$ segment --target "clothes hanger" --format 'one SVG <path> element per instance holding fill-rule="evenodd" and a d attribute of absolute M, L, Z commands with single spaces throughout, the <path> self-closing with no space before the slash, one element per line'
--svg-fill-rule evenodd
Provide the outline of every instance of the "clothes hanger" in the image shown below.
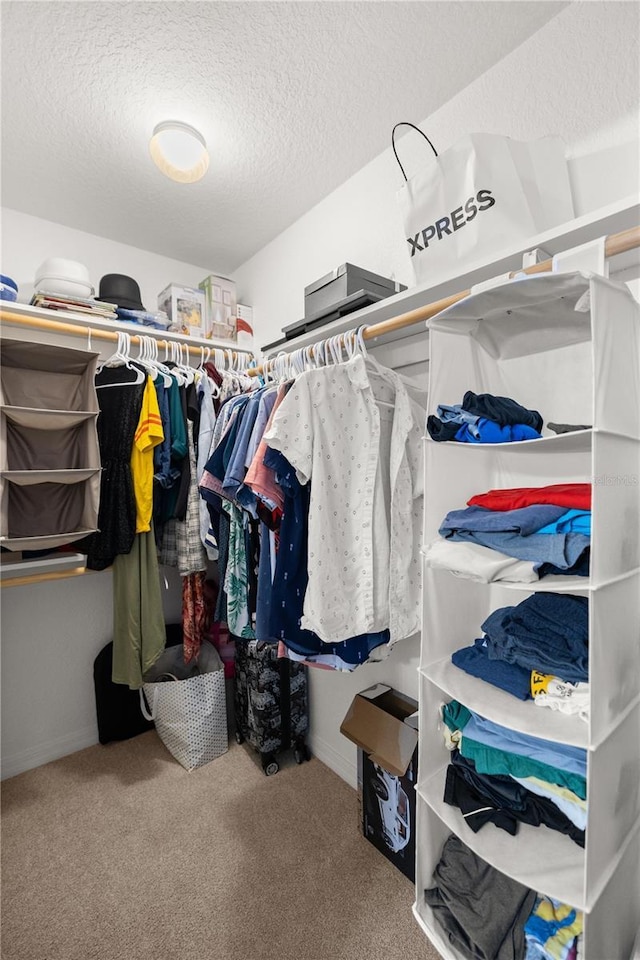
<path fill-rule="evenodd" d="M 173 375 L 177 381 L 179 386 L 185 386 L 186 382 L 178 362 L 178 344 L 174 341 L 170 341 L 167 345 L 170 355 L 170 362 L 175 365 L 170 368 L 172 377 Z"/>
<path fill-rule="evenodd" d="M 206 365 L 210 360 L 212 353 L 211 347 L 201 347 L 201 360 L 199 368 L 202 376 L 207 378 L 212 399 L 217 399 L 220 395 L 220 389 L 217 383 L 209 375 L 206 370 Z"/>
<path fill-rule="evenodd" d="M 305 364 L 307 369 L 317 369 L 317 364 L 316 359 L 312 345 L 310 345 L 305 348 L 303 348 L 303 352 Z"/>
<path fill-rule="evenodd" d="M 170 388 L 173 382 L 170 371 L 159 359 L 158 341 L 154 338 L 146 336 L 144 337 L 146 354 L 145 355 L 150 363 L 163 378 L 163 384 L 165 388 Z"/>
<path fill-rule="evenodd" d="M 326 366 L 326 341 L 320 341 L 309 348 L 312 354 L 314 363 L 316 364 L 316 368 L 320 368 L 322 366 Z"/>
<path fill-rule="evenodd" d="M 350 330 L 343 333 L 344 346 L 349 360 L 358 354 L 357 330 Z"/>
<path fill-rule="evenodd" d="M 124 347 L 124 340 L 122 331 L 117 331 L 117 347 L 115 352 L 109 357 L 97 365 L 97 372 L 100 372 L 104 366 L 116 366 L 125 364 Z"/>
<path fill-rule="evenodd" d="M 150 359 L 148 344 L 149 338 L 144 335 L 138 335 L 138 355 L 136 359 L 136 363 L 144 368 L 154 379 L 157 375 L 157 371 Z"/>
<path fill-rule="evenodd" d="M 255 355 L 252 353 L 239 353 L 238 355 L 241 359 L 241 368 L 242 372 L 246 374 L 246 371 L 251 368 L 257 366 L 257 361 Z"/>
<path fill-rule="evenodd" d="M 279 378 L 282 383 L 292 379 L 290 366 L 291 356 L 284 351 L 282 351 L 278 354 L 279 364 Z"/>
<path fill-rule="evenodd" d="M 193 383 L 195 379 L 195 371 L 190 362 L 189 346 L 185 343 L 179 343 L 178 346 L 180 358 L 180 362 L 185 378 L 186 382 L 188 385 Z"/>
<path fill-rule="evenodd" d="M 299 350 L 296 350 L 288 355 L 288 361 L 287 365 L 289 377 L 295 379 L 302 371 L 299 360 Z"/>
<path fill-rule="evenodd" d="M 365 325 L 361 325 L 357 330 L 356 334 L 358 347 L 362 355 L 366 358 L 368 355 L 368 353 L 364 338 L 364 332 L 368 327 Z"/>
<path fill-rule="evenodd" d="M 355 340 L 357 349 L 362 355 L 365 360 L 370 362 L 367 365 L 368 375 L 376 377 L 380 379 L 385 380 L 384 374 L 379 371 L 376 367 L 371 364 L 377 364 L 374 357 L 369 357 L 363 334 L 367 327 L 366 325 L 362 325 L 355 332 Z M 395 403 L 389 402 L 378 398 L 374 398 L 377 405 L 389 408 L 395 409 Z"/>
<path fill-rule="evenodd" d="M 340 364 L 342 361 L 342 340 L 341 335 L 333 336 L 329 341 L 329 348 L 334 364 Z"/>
<path fill-rule="evenodd" d="M 303 348 L 299 348 L 291 354 L 290 368 L 294 376 L 298 376 L 304 372 L 306 368 L 306 363 L 305 352 Z"/>
<path fill-rule="evenodd" d="M 135 373 L 135 379 L 128 381 L 122 381 L 110 384 L 96 384 L 96 389 L 105 389 L 109 387 L 141 384 L 146 378 L 146 373 L 139 367 L 135 366 L 132 362 L 129 354 L 130 344 L 130 336 L 118 330 L 118 345 L 114 354 L 97 369 L 98 374 L 105 366 L 110 368 L 123 366 Z"/>

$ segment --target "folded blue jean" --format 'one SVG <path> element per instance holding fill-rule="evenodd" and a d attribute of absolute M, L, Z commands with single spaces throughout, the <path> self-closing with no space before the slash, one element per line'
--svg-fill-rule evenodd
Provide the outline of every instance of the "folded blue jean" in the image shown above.
<path fill-rule="evenodd" d="M 451 661 L 458 667 L 470 675 L 481 679 L 511 694 L 521 700 L 531 699 L 531 670 L 522 667 L 515 663 L 489 658 L 486 639 L 476 639 L 473 646 L 460 649 L 452 654 Z"/>
<path fill-rule="evenodd" d="M 485 640 L 488 657 L 492 660 L 500 660 L 517 665 L 522 668 L 552 674 L 566 681 L 585 682 L 589 680 L 588 663 L 588 599 L 567 594 L 535 593 L 516 606 L 500 608 L 491 613 L 481 626 L 486 634 Z"/>
<path fill-rule="evenodd" d="M 468 425 L 471 429 L 472 436 L 478 436 L 479 432 L 475 428 L 477 423 L 480 418 L 478 416 L 471 414 L 464 410 L 461 404 L 452 405 L 442 404 L 437 407 L 437 417 L 444 423 L 454 423 L 460 425 Z"/>
<path fill-rule="evenodd" d="M 566 507 L 549 504 L 535 504 L 511 510 L 494 510 L 479 506 L 473 506 L 451 511 L 447 514 L 440 528 L 441 535 L 446 536 L 445 531 L 451 531 L 516 532 L 523 536 L 530 536 L 545 526 L 557 521 L 568 512 Z"/>
<path fill-rule="evenodd" d="M 566 508 L 543 504 L 536 504 L 528 507 L 507 511 L 495 511 L 475 506 L 449 512 L 445 518 L 439 530 L 441 537 L 451 540 L 476 543 L 496 550 L 504 554 L 536 563 L 547 563 L 561 569 L 572 567 L 590 545 L 590 538 L 579 533 L 538 534 L 541 528 L 560 519 L 567 512 Z"/>
<path fill-rule="evenodd" d="M 563 568 L 559 568 L 550 563 L 543 563 L 539 565 L 535 565 L 535 571 L 537 572 L 539 579 L 552 575 L 563 575 L 588 577 L 590 573 L 590 550 L 586 549 L 572 566 Z"/>

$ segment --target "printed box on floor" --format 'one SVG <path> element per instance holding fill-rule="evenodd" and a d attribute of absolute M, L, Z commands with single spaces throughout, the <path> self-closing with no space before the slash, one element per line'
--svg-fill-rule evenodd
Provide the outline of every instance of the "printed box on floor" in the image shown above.
<path fill-rule="evenodd" d="M 360 825 L 363 835 L 392 863 L 414 883 L 415 877 L 416 786 L 418 761 L 417 749 L 418 737 L 418 717 L 416 701 L 383 684 L 377 684 L 355 696 L 341 726 L 341 733 L 358 746 L 358 791 L 360 810 Z"/>
<path fill-rule="evenodd" d="M 201 290 L 171 283 L 158 296 L 158 308 L 167 314 L 172 325 L 177 324 L 181 334 L 202 337 L 209 336 L 206 332 L 205 297 Z"/>
<path fill-rule="evenodd" d="M 207 331 L 206 336 L 210 338 L 228 340 L 235 342 L 237 338 L 236 315 L 237 303 L 235 282 L 226 278 L 210 275 L 200 282 L 199 287 L 205 296 L 206 326 Z"/>

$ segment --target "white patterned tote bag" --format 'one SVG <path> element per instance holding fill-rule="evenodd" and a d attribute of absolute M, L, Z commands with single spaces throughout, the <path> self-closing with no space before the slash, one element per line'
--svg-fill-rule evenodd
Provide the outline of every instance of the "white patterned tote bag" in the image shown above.
<path fill-rule="evenodd" d="M 226 700 L 224 668 L 218 652 L 208 643 L 203 643 L 196 664 L 185 665 L 182 646 L 168 647 L 145 676 L 143 687 L 140 693 L 141 709 L 146 718 L 155 721 L 157 733 L 169 751 L 187 771 L 202 766 L 228 751 Z M 145 703 L 145 696 L 149 707 Z"/>

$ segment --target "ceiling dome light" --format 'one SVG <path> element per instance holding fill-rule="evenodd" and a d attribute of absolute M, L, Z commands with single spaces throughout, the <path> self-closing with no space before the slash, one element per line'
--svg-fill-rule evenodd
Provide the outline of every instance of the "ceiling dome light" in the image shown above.
<path fill-rule="evenodd" d="M 176 121 L 166 121 L 155 126 L 150 143 L 150 151 L 152 159 L 161 172 L 169 178 L 180 183 L 192 183 L 201 179 L 209 168 L 209 156 L 204 138 L 196 129 L 184 123 Z"/>

